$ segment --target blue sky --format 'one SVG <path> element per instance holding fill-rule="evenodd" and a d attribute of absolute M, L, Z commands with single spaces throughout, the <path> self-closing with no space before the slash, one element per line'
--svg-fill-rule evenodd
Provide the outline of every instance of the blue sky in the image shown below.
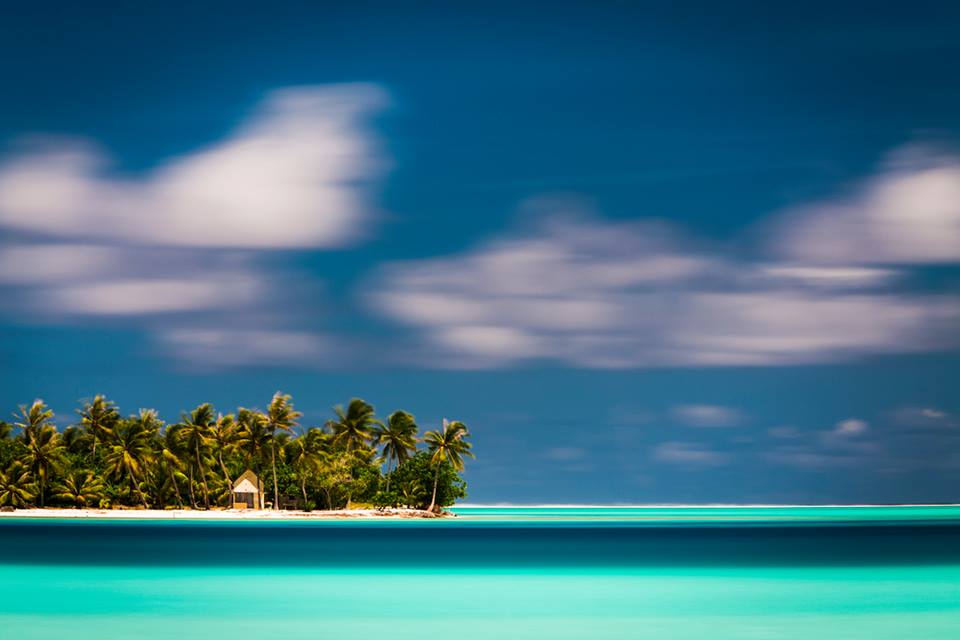
<path fill-rule="evenodd" d="M 956 501 L 960 484 L 960 269 L 960 84 L 952 81 L 960 54 L 960 10 L 947 4 L 874 5 L 868 14 L 845 2 L 791 9 L 754 5 L 600 3 L 431 5 L 275 3 L 268 7 L 236 2 L 187 7 L 42 3 L 7 11 L 0 31 L 0 290 L 0 403 L 9 409 L 43 396 L 68 424 L 80 399 L 104 392 L 128 411 L 154 405 L 167 420 L 207 399 L 223 410 L 265 403 L 277 388 L 292 393 L 308 424 L 321 423 L 334 405 L 359 394 L 384 413 L 405 407 L 430 429 L 443 417 L 463 419 L 473 430 L 478 458 L 468 469 L 472 502 L 847 502 Z"/>

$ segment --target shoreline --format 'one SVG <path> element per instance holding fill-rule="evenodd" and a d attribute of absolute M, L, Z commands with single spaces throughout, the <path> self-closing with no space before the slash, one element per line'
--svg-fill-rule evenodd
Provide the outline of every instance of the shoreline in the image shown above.
<path fill-rule="evenodd" d="M 161 509 L 37 508 L 21 508 L 9 511 L 0 510 L 0 519 L 18 519 L 77 520 L 88 519 L 111 520 L 200 520 L 223 521 L 293 521 L 316 520 L 335 521 L 445 519 L 464 517 L 468 519 L 485 517 L 482 511 L 486 509 L 523 512 L 545 511 L 541 517 L 547 520 L 575 516 L 569 515 L 547 515 L 551 510 L 582 509 L 638 511 L 642 517 L 644 510 L 676 512 L 672 517 L 683 519 L 683 511 L 719 511 L 731 509 L 788 510 L 824 509 L 870 510 L 877 509 L 892 512 L 901 509 L 957 509 L 960 504 L 839 505 L 674 505 L 530 505 L 462 505 L 437 513 L 414 509 L 366 509 L 301 511 L 293 510 L 231 510 L 220 508 L 208 510 L 178 509 Z M 648 516 L 641 519 L 656 521 L 661 520 L 663 516 Z M 710 520 L 717 518 L 723 520 L 724 516 L 710 516 Z M 476 509 L 482 513 L 468 513 L 472 509 Z M 466 513 L 455 513 L 462 508 Z"/>
<path fill-rule="evenodd" d="M 944 507 L 960 507 L 960 503 L 885 503 L 863 504 L 814 504 L 720 503 L 689 504 L 671 503 L 629 504 L 569 504 L 563 503 L 553 504 L 478 503 L 476 504 L 460 504 L 452 508 L 461 509 L 611 509 L 708 509 L 753 508 L 773 509 L 780 508 L 911 508 Z"/>
<path fill-rule="evenodd" d="M 0 511 L 0 518 L 98 519 L 159 520 L 179 519 L 188 520 L 297 520 L 316 519 L 320 520 L 405 519 L 440 519 L 456 516 L 445 511 L 440 515 L 421 510 L 409 509 L 359 509 L 326 511 L 260 510 L 201 510 L 179 509 L 164 510 L 150 509 L 85 509 L 63 508 L 25 508 L 12 511 Z"/>

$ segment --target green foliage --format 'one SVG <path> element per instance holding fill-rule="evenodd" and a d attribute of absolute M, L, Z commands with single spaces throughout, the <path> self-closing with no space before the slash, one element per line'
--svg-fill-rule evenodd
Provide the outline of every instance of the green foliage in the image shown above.
<path fill-rule="evenodd" d="M 24 507 L 31 503 L 35 496 L 36 486 L 32 479 L 29 469 L 19 461 L 14 461 L 0 472 L 0 506 Z"/>
<path fill-rule="evenodd" d="M 442 507 L 454 504 L 456 500 L 466 497 L 466 485 L 450 462 L 444 461 L 434 465 L 430 453 L 421 451 L 403 463 L 389 475 L 392 495 L 396 496 L 396 502 L 390 506 L 400 506 L 423 509 L 427 508 L 431 502 L 432 488 L 436 481 L 436 497 L 435 504 Z"/>
<path fill-rule="evenodd" d="M 348 452 L 366 445 L 373 436 L 373 429 L 384 424 L 375 417 L 375 411 L 373 406 L 357 397 L 350 401 L 346 409 L 338 405 L 334 410 L 337 418 L 327 422 L 326 426 L 332 430 L 336 444 L 344 446 Z"/>
<path fill-rule="evenodd" d="M 68 503 L 79 508 L 83 508 L 99 504 L 106 494 L 107 489 L 105 483 L 90 471 L 86 470 L 72 469 L 67 473 L 63 479 L 54 486 L 55 492 L 54 499 Z"/>
<path fill-rule="evenodd" d="M 438 483 L 441 469 L 444 464 L 449 464 L 455 471 L 463 471 L 464 467 L 463 456 L 475 457 L 471 451 L 472 445 L 465 439 L 470 436 L 466 425 L 458 421 L 450 422 L 443 420 L 443 430 L 427 432 L 424 439 L 427 444 L 431 459 L 431 463 L 437 470 L 433 485 L 433 496 L 427 510 L 433 510 L 436 505 L 443 506 L 442 502 L 437 502 Z"/>
<path fill-rule="evenodd" d="M 78 422 L 61 431 L 53 423 L 54 414 L 41 399 L 20 407 L 14 424 L 0 421 L 0 505 L 20 507 L 53 505 L 79 507 L 213 508 L 231 506 L 233 481 L 248 468 L 255 472 L 267 502 L 276 508 L 341 509 L 357 505 L 426 507 L 447 506 L 467 494 L 461 475 L 464 457 L 472 456 L 465 424 L 445 421 L 443 430 L 426 433 L 427 451 L 418 451 L 417 422 L 411 414 L 398 410 L 381 422 L 370 403 L 355 398 L 322 427 L 311 427 L 294 436 L 300 416 L 290 396 L 277 392 L 264 411 L 242 408 L 224 415 L 205 403 L 182 415 L 180 422 L 167 427 L 152 409 L 124 418 L 115 404 L 100 394 L 80 406 Z"/>

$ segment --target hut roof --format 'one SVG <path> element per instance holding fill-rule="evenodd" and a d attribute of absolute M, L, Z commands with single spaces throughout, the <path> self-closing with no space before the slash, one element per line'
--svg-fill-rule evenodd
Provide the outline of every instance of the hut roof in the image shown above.
<path fill-rule="evenodd" d="M 252 471 L 248 469 L 235 480 L 233 484 L 233 491 L 239 493 L 257 493 L 259 484 L 257 475 Z"/>

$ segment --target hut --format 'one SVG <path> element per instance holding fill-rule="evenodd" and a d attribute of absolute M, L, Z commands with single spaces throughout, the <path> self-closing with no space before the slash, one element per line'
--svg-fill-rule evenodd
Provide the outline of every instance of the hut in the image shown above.
<path fill-rule="evenodd" d="M 248 469 L 236 479 L 233 485 L 232 494 L 232 500 L 233 508 L 238 509 L 262 509 L 264 504 L 262 488 L 258 476 L 252 471 Z"/>

